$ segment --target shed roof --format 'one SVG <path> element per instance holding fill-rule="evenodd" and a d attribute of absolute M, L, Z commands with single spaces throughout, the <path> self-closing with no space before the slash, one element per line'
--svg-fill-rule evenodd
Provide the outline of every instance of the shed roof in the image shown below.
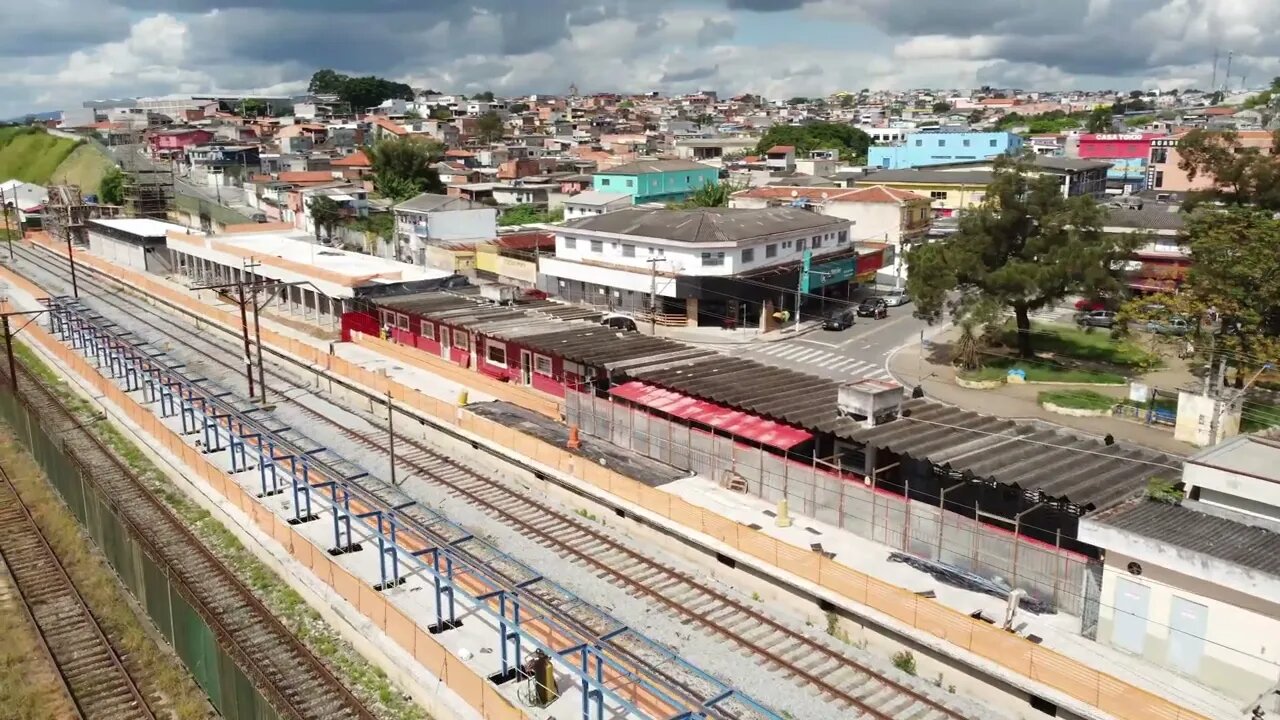
<path fill-rule="evenodd" d="M 716 243 L 735 242 L 792 231 L 847 226 L 847 220 L 795 208 L 777 207 L 758 209 L 718 208 L 702 208 L 687 210 L 656 209 L 632 207 L 609 213 L 574 219 L 564 224 L 567 229 L 595 231 L 623 235 L 631 235 L 691 243 Z"/>

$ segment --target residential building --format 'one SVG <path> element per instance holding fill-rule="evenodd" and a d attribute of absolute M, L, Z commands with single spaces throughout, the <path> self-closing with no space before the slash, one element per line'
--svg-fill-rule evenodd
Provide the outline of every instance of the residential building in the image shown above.
<path fill-rule="evenodd" d="M 416 264 L 423 264 L 424 250 L 427 246 L 467 241 L 486 240 L 497 235 L 497 208 L 461 198 L 428 193 L 424 193 L 394 206 L 393 211 L 395 216 L 397 244 L 400 249 L 399 256 L 410 258 Z"/>
<path fill-rule="evenodd" d="M 355 153 L 332 161 L 331 166 L 343 179 L 359 183 L 372 182 L 372 162 L 364 151 L 359 149 Z"/>
<path fill-rule="evenodd" d="M 765 165 L 768 170 L 772 172 L 790 172 L 795 170 L 796 154 L 796 150 L 794 146 L 779 145 L 769 148 L 765 153 Z"/>
<path fill-rule="evenodd" d="M 739 191 L 732 196 L 729 206 L 735 208 L 798 207 L 850 221 L 853 238 L 860 242 L 881 242 L 890 246 L 884 257 L 885 269 L 905 279 L 905 268 L 900 260 L 912 244 L 925 241 L 933 218 L 932 201 L 928 196 L 880 185 L 849 189 L 833 187 L 785 186 L 768 186 Z"/>
<path fill-rule="evenodd" d="M 1185 133 L 1176 136 L 1156 139 L 1151 142 L 1150 159 L 1147 171 L 1147 188 L 1157 193 L 1182 193 L 1212 189 L 1215 180 L 1204 173 L 1198 173 L 1193 180 L 1187 172 L 1180 167 L 1182 158 L 1178 150 L 1178 143 Z M 1271 148 L 1273 143 L 1273 133 L 1266 131 L 1239 131 L 1237 137 L 1242 146 L 1267 150 Z"/>
<path fill-rule="evenodd" d="M 561 206 L 566 198 L 559 191 L 560 187 L 558 183 L 548 182 L 534 182 L 526 180 L 516 180 L 509 182 L 501 182 L 492 184 L 491 191 L 491 197 L 498 206 L 531 205 L 547 209 L 553 209 Z"/>
<path fill-rule="evenodd" d="M 873 146 L 869 150 L 868 166 L 891 170 L 917 168 L 959 162 L 985 159 L 1004 154 L 1015 154 L 1023 148 L 1024 141 L 1021 136 L 1008 132 L 918 132 L 910 135 L 900 142 L 892 145 Z"/>
<path fill-rule="evenodd" d="M 1138 499 L 1080 520 L 1079 539 L 1104 549 L 1096 640 L 1181 674 L 1238 701 L 1242 717 L 1270 717 L 1279 710 L 1277 644 L 1280 631 L 1280 446 L 1275 437 L 1235 436 L 1185 459 L 1179 479 L 1187 498 L 1177 503 Z M 1178 405 L 1181 420 L 1185 404 L 1202 403 L 1199 423 L 1207 422 L 1206 414 L 1219 411 L 1216 400 L 1185 392 Z"/>
<path fill-rule="evenodd" d="M 706 208 L 687 210 L 635 208 L 570 220 L 556 228 L 555 256 L 540 259 L 540 289 L 565 299 L 632 312 L 647 312 L 651 289 L 655 291 L 654 302 L 663 322 L 696 325 L 753 325 L 770 322 L 776 308 L 793 308 L 803 268 L 810 262 L 810 292 L 846 296 L 849 284 L 867 269 L 852 238 L 850 221 L 793 207 L 769 207 L 760 209 Z M 878 270 L 881 255 L 877 248 L 874 263 Z"/>
<path fill-rule="evenodd" d="M 209 143 L 214 138 L 214 132 L 199 128 L 184 127 L 152 131 L 147 139 L 151 154 L 158 157 L 177 157 L 183 155 L 187 148 Z"/>
<path fill-rule="evenodd" d="M 594 191 L 587 191 L 570 196 L 564 201 L 565 215 L 565 220 L 602 214 L 631 207 L 633 200 L 633 196 L 625 193 L 609 193 Z"/>
<path fill-rule="evenodd" d="M 865 187 L 877 184 L 926 195 L 934 201 L 935 213 L 943 218 L 952 215 L 957 211 L 980 204 L 985 197 L 987 188 L 994 176 L 995 159 L 961 162 L 904 170 L 885 170 L 874 172 L 853 180 L 854 186 Z M 1102 197 L 1106 188 L 1106 174 L 1111 165 L 1107 162 L 1044 156 L 1034 156 L 1034 174 L 1046 174 L 1059 178 L 1064 197 L 1085 196 Z"/>
<path fill-rule="evenodd" d="M 555 239 L 553 233 L 542 231 L 503 234 L 489 241 L 475 245 L 475 274 L 478 278 L 530 289 L 536 288 L 538 276 L 538 260 L 540 255 L 554 255 Z"/>
<path fill-rule="evenodd" d="M 602 192 L 631 194 L 636 204 L 651 202 L 668 202 L 684 200 L 704 185 L 717 182 L 719 171 L 715 168 L 699 163 L 683 160 L 640 160 L 599 171 L 593 175 L 593 189 Z"/>
<path fill-rule="evenodd" d="M 756 138 L 742 137 L 730 138 L 694 138 L 678 140 L 674 144 L 675 154 L 680 159 L 696 161 L 717 161 L 727 156 L 734 157 L 739 157 L 752 154 L 758 142 Z"/>
<path fill-rule="evenodd" d="M 812 150 L 806 158 L 795 159 L 792 165 L 796 173 L 813 177 L 827 177 L 838 171 L 841 165 L 839 149 Z"/>
<path fill-rule="evenodd" d="M 332 200 L 338 205 L 342 220 L 352 220 L 367 217 L 369 212 L 368 191 L 362 187 L 343 182 L 331 182 L 331 183 L 306 187 L 298 187 L 288 191 L 283 220 L 290 223 L 296 228 L 314 236 L 319 232 L 311 212 L 311 199 L 318 197 L 326 197 Z"/>
<path fill-rule="evenodd" d="M 1138 199 L 1135 206 L 1115 201 L 1110 208 L 1102 229 L 1109 233 L 1140 233 L 1150 241 L 1137 248 L 1125 269 L 1127 285 L 1134 294 L 1159 292 L 1177 293 L 1185 280 L 1191 264 L 1190 250 L 1181 242 L 1185 218 L 1178 204 L 1152 202 Z"/>

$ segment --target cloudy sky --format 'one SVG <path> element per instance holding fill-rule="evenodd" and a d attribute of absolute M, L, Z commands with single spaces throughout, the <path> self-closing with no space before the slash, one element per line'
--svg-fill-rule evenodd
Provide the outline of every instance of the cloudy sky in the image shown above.
<path fill-rule="evenodd" d="M 74 106 L 89 98 L 198 92 L 252 90 L 285 93 L 302 90 L 313 70 L 327 66 L 348 73 L 377 74 L 447 91 L 562 92 L 573 82 L 583 91 L 688 91 L 702 88 L 780 96 L 824 94 L 840 89 L 932 87 L 965 88 L 986 84 L 1032 88 L 1132 88 L 1208 86 L 1214 50 L 1235 52 L 1232 83 L 1256 85 L 1280 73 L 1280 2 L 1273 0 L 522 0 L 42 0 L 38 2 L 0 2 L 0 62 L 0 116 Z"/>

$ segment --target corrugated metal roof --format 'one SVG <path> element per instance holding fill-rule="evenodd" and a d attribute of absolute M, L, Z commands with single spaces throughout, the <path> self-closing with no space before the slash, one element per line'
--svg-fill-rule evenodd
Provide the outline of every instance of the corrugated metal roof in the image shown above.
<path fill-rule="evenodd" d="M 1086 521 L 1147 537 L 1177 547 L 1274 575 L 1280 576 L 1280 534 L 1262 525 L 1238 521 L 1189 508 L 1145 500 L 1138 500 L 1099 514 Z"/>
<path fill-rule="evenodd" d="M 611 394 L 645 407 L 715 428 L 733 435 L 765 444 L 785 451 L 812 439 L 812 433 L 753 415 L 636 381 L 632 381 L 610 389 Z"/>

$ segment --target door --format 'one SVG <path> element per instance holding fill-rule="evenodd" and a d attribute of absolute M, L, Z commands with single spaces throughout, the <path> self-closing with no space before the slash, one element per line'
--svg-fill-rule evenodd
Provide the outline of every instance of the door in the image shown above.
<path fill-rule="evenodd" d="M 532 355 L 530 351 L 526 350 L 521 350 L 520 357 L 520 366 L 521 380 L 522 384 L 528 386 L 532 385 Z"/>
<path fill-rule="evenodd" d="M 450 360 L 450 352 L 452 333 L 452 329 L 439 325 L 438 330 L 440 341 L 440 349 L 441 357 L 447 360 Z"/>
<path fill-rule="evenodd" d="M 1147 633 L 1147 621 L 1150 596 L 1150 588 L 1120 577 L 1116 584 L 1114 604 L 1114 621 L 1112 644 L 1118 648 L 1139 655 L 1143 654 Z"/>
<path fill-rule="evenodd" d="M 1207 607 L 1203 605 L 1175 596 L 1172 601 L 1170 620 L 1170 637 L 1168 649 L 1168 662 L 1171 667 L 1187 675 L 1195 676 L 1199 673 L 1207 629 Z"/>

